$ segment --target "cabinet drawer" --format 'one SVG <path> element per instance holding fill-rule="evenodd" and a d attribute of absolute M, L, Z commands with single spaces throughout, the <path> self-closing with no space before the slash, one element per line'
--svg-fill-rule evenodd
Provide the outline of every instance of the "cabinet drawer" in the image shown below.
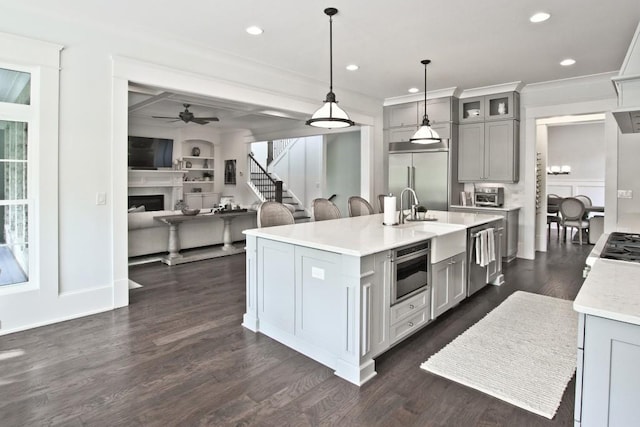
<path fill-rule="evenodd" d="M 391 307 L 390 322 L 392 325 L 404 318 L 412 315 L 425 307 L 429 307 L 429 299 L 430 291 L 428 288 L 427 290 Z"/>
<path fill-rule="evenodd" d="M 411 334 L 421 326 L 427 323 L 429 319 L 428 309 L 425 307 L 417 313 L 395 324 L 391 325 L 389 336 L 392 343 Z"/>

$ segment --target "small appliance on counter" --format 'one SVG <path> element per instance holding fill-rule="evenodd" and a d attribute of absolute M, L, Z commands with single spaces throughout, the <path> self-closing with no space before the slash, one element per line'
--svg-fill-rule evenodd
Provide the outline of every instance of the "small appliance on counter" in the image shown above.
<path fill-rule="evenodd" d="M 502 207 L 504 204 L 504 187 L 479 187 L 475 189 L 474 198 L 474 205 L 481 207 Z"/>

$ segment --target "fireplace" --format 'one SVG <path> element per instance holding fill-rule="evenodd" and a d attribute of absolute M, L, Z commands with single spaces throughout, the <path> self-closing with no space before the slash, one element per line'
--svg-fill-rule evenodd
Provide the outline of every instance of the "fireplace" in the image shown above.
<path fill-rule="evenodd" d="M 130 208 L 135 206 L 136 207 L 143 205 L 145 206 L 145 211 L 157 211 L 164 210 L 164 195 L 133 195 L 128 197 L 128 207 Z"/>

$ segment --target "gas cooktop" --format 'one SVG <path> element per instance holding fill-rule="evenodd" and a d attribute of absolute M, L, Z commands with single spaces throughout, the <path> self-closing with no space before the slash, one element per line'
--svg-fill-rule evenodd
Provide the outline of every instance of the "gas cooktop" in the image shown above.
<path fill-rule="evenodd" d="M 628 233 L 612 232 L 605 244 L 600 256 L 603 258 L 635 262 L 640 262 L 640 234 Z"/>

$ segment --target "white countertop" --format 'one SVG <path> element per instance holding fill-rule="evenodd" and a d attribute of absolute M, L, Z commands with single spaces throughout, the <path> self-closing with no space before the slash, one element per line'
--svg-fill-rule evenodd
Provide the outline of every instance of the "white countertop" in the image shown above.
<path fill-rule="evenodd" d="M 498 220 L 502 221 L 503 217 L 498 215 L 437 211 L 431 211 L 427 213 L 436 217 L 438 221 L 417 221 L 395 226 L 382 226 L 383 214 L 379 214 L 333 220 L 245 230 L 245 234 L 298 245 L 349 255 L 364 256 L 428 239 L 441 235 Z"/>
<path fill-rule="evenodd" d="M 575 300 L 573 306 L 576 311 L 587 314 L 624 322 L 640 325 L 640 279 L 640 263 L 602 259 L 597 259 L 594 263 L 589 274 Z"/>
<path fill-rule="evenodd" d="M 585 262 L 588 266 L 592 267 L 596 260 L 600 258 L 600 255 L 609 236 L 609 233 L 603 233 L 600 237 L 587 257 Z"/>
<path fill-rule="evenodd" d="M 507 205 L 500 207 L 474 206 L 451 205 L 450 207 L 453 208 L 481 210 L 504 211 L 509 211 L 518 210 L 522 207 L 514 205 Z"/>

